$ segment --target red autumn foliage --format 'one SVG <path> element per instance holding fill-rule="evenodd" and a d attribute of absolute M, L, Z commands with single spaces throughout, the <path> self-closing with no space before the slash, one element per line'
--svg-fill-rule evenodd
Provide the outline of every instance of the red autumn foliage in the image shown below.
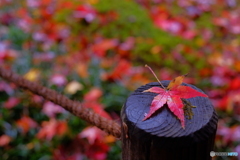
<path fill-rule="evenodd" d="M 106 153 L 109 149 L 109 147 L 104 141 L 104 134 L 102 131 L 95 127 L 91 127 L 87 128 L 79 134 L 79 137 L 83 138 L 87 138 L 88 141 L 90 145 L 88 147 L 86 151 L 86 154 L 89 158 L 94 159 L 102 160 L 106 159 Z"/>
<path fill-rule="evenodd" d="M 53 158 L 55 160 L 70 160 L 83 159 L 86 155 L 89 159 L 98 160 L 105 160 L 107 156 L 107 152 L 109 151 L 109 147 L 106 143 L 105 138 L 105 133 L 99 129 L 95 127 L 87 127 L 74 139 L 70 142 L 66 144 L 64 144 L 60 146 L 54 151 Z"/>
<path fill-rule="evenodd" d="M 36 128 L 38 126 L 36 122 L 31 118 L 27 116 L 24 116 L 16 122 L 17 125 L 21 130 L 24 134 L 28 132 L 31 128 Z"/>
<path fill-rule="evenodd" d="M 0 147 L 7 145 L 8 145 L 11 140 L 11 137 L 7 135 L 1 135 L 0 138 Z"/>
<path fill-rule="evenodd" d="M 50 119 L 50 121 L 45 121 L 42 123 L 42 127 L 39 132 L 38 132 L 36 136 L 37 136 L 37 138 L 41 139 L 45 139 L 50 140 L 55 136 L 61 136 L 65 134 L 68 130 L 68 127 L 66 121 L 59 121 L 55 119 Z"/>
<path fill-rule="evenodd" d="M 103 93 L 102 92 L 99 88 L 92 88 L 84 97 L 84 101 L 82 102 L 82 106 L 85 107 L 90 108 L 95 112 L 106 118 L 111 119 L 112 119 L 107 112 L 103 110 L 104 106 L 100 103 L 99 104 L 99 99 L 100 99 Z"/>
<path fill-rule="evenodd" d="M 130 69 L 131 65 L 130 62 L 129 62 L 125 60 L 120 60 L 117 65 L 113 70 L 113 71 L 108 74 L 107 73 L 106 79 L 110 81 L 112 81 L 117 80 L 122 78 L 122 76 L 124 76 L 128 75 L 128 73 Z"/>
<path fill-rule="evenodd" d="M 4 103 L 4 107 L 10 109 L 14 107 L 20 103 L 20 99 L 15 97 L 11 97 Z"/>

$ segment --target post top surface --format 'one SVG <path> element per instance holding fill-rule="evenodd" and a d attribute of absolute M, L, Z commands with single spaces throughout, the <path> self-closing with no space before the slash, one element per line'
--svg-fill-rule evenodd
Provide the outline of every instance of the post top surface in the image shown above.
<path fill-rule="evenodd" d="M 193 115 L 192 119 L 187 119 L 185 115 L 185 129 L 182 128 L 180 121 L 168 108 L 165 104 L 156 114 L 152 115 L 148 120 L 142 121 L 144 117 L 145 113 L 148 113 L 153 98 L 158 94 L 149 92 L 142 92 L 145 90 L 155 86 L 160 86 L 158 82 L 153 82 L 140 87 L 135 92 L 130 95 L 126 102 L 122 112 L 124 112 L 125 118 L 127 121 L 131 122 L 136 129 L 139 129 L 151 134 L 151 135 L 155 135 L 161 137 L 180 137 L 187 136 L 199 130 L 208 124 L 213 114 L 214 110 L 212 105 L 209 99 L 205 97 L 199 97 L 191 98 L 187 99 L 192 105 L 197 107 L 192 109 Z M 181 85 L 189 86 L 194 89 L 200 92 L 204 92 L 203 91 L 194 86 L 189 84 L 184 83 Z M 162 81 L 163 85 L 166 86 L 168 85 L 169 81 Z M 130 129 L 133 130 L 135 129 Z"/>

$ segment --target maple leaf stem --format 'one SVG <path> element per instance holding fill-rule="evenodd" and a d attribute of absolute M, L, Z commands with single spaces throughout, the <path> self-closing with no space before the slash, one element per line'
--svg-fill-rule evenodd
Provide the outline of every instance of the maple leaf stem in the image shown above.
<path fill-rule="evenodd" d="M 150 70 L 157 80 L 163 89 L 166 90 L 166 88 L 165 88 L 157 77 L 153 70 L 152 71 L 151 67 L 149 67 L 146 63 L 145 66 L 146 67 Z"/>

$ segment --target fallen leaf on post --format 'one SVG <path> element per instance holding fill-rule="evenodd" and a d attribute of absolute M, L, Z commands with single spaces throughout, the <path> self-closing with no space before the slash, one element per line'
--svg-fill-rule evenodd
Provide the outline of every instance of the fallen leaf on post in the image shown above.
<path fill-rule="evenodd" d="M 167 104 L 170 110 L 180 121 L 183 128 L 185 128 L 184 115 L 184 106 L 183 102 L 181 98 L 187 98 L 185 99 L 196 97 L 198 96 L 203 97 L 209 97 L 205 94 L 195 90 L 188 86 L 183 86 L 181 85 L 185 76 L 181 76 L 175 78 L 175 79 L 170 82 L 167 88 L 164 87 L 159 80 L 158 80 L 160 84 L 163 88 L 157 87 L 153 87 L 147 90 L 143 91 L 144 92 L 151 92 L 159 94 L 153 98 L 150 108 L 150 110 L 146 115 L 143 120 L 144 121 L 152 116 L 152 114 L 156 112 L 156 111 L 164 106 L 164 104 Z M 150 68 L 150 67 L 146 66 L 152 71 L 153 72 Z"/>

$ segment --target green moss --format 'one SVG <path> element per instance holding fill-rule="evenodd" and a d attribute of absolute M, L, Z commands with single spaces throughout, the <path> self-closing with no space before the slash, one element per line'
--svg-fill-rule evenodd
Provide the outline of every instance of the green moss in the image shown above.
<path fill-rule="evenodd" d="M 199 28 L 207 28 L 212 30 L 213 28 L 214 30 L 214 24 L 212 22 L 212 15 L 211 17 L 210 13 L 203 13 L 196 21 L 196 26 Z"/>
<path fill-rule="evenodd" d="M 100 32 L 105 36 L 111 38 L 117 38 L 123 40 L 132 36 L 143 39 L 139 42 L 137 41 L 136 45 L 133 52 L 135 61 L 136 59 L 141 63 L 161 63 L 162 59 L 160 54 L 151 54 L 150 51 L 152 47 L 157 45 L 161 47 L 165 54 L 167 53 L 178 44 L 185 41 L 179 37 L 175 37 L 172 35 L 156 27 L 147 12 L 145 8 L 133 1 L 121 0 L 123 1 L 113 0 L 102 0 L 95 5 L 96 9 L 103 14 L 112 11 L 117 12 L 118 18 L 107 24 L 103 26 Z M 150 39 L 151 43 L 148 43 Z"/>
<path fill-rule="evenodd" d="M 188 119 L 192 119 L 192 118 L 194 115 L 192 111 L 192 108 L 196 108 L 196 106 L 194 106 L 188 101 L 184 99 L 182 99 L 184 106 L 183 110 L 184 108 L 184 114 Z"/>
<path fill-rule="evenodd" d="M 21 50 L 23 45 L 30 37 L 30 35 L 26 33 L 22 30 L 14 26 L 10 26 L 8 31 L 9 31 L 7 36 L 7 40 L 8 39 L 10 40 L 12 45 L 13 45 L 12 47 L 18 50 Z"/>

